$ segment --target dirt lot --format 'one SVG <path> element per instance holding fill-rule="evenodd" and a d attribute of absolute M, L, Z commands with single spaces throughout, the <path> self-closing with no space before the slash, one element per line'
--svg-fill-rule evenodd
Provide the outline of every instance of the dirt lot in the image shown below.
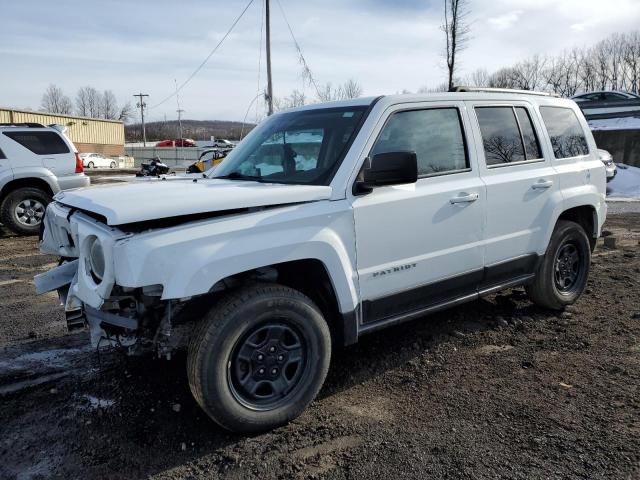
<path fill-rule="evenodd" d="M 640 479 L 640 215 L 622 207 L 620 214 L 610 216 L 606 227 L 617 239 L 618 249 L 597 248 L 587 292 L 576 305 L 559 315 L 529 305 L 520 288 L 361 339 L 359 345 L 335 353 L 332 368 L 319 399 L 294 423 L 270 433 L 253 437 L 238 437 L 223 432 L 204 416 L 192 399 L 186 382 L 183 356 L 172 361 L 124 358 L 112 353 L 98 354 L 87 347 L 85 334 L 66 335 L 55 296 L 34 297 L 31 276 L 55 263 L 55 258 L 37 256 L 35 239 L 0 236 L 0 350 L 0 478 L 376 478 Z"/>

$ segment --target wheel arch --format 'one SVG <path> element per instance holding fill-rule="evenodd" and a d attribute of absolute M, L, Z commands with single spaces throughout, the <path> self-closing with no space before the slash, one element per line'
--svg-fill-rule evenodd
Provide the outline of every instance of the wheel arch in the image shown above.
<path fill-rule="evenodd" d="M 21 188 L 39 188 L 52 197 L 54 193 L 53 190 L 48 182 L 41 178 L 17 178 L 19 179 L 14 179 L 4 185 L 0 191 L 0 201 L 4 200 L 9 193 Z"/>
<path fill-rule="evenodd" d="M 325 264 L 317 258 L 306 258 L 268 265 L 237 273 L 226 277 L 218 281 L 211 289 L 211 293 L 219 293 L 228 290 L 240 288 L 252 282 L 271 282 L 280 284 L 299 291 L 308 297 L 318 306 L 330 329 L 333 343 L 337 345 L 346 345 L 355 343 L 357 337 L 352 315 L 340 313 L 339 299 L 334 283 Z"/>
<path fill-rule="evenodd" d="M 598 235 L 598 227 L 597 212 L 594 206 L 590 205 L 583 205 L 571 208 L 570 208 L 562 212 L 557 219 L 556 223 L 561 220 L 565 220 L 572 221 L 580 225 L 588 236 L 591 249 L 592 252 L 595 247 Z"/>

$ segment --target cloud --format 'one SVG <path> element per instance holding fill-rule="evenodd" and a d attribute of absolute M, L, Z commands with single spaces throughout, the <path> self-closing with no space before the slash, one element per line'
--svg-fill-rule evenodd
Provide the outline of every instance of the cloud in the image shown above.
<path fill-rule="evenodd" d="M 518 20 L 523 12 L 522 10 L 517 10 L 495 17 L 488 19 L 488 23 L 498 30 L 505 30 L 513 26 Z"/>
<path fill-rule="evenodd" d="M 150 93 L 149 105 L 155 104 L 174 91 L 174 78 L 180 85 L 211 50 L 249 0 L 192 0 L 185 2 L 150 0 L 97 2 L 66 0 L 64 9 L 49 0 L 31 0 L 27 2 L 3 2 L 0 35 L 0 63 L 3 67 L 0 106 L 38 108 L 42 93 L 50 82 L 59 85 L 72 99 L 81 85 L 113 90 L 121 103 L 133 99 L 134 92 Z M 280 1 L 317 82 L 338 84 L 353 77 L 363 85 L 365 95 L 388 94 L 442 83 L 446 77 L 443 57 L 442 0 L 324 0 L 320 2 Z M 640 22 L 640 2 L 634 0 L 474 0 L 470 4 L 471 36 L 467 49 L 459 55 L 461 75 L 481 67 L 491 71 L 537 53 L 554 54 L 566 48 L 592 44 L 614 32 L 636 30 Z M 185 118 L 242 120 L 251 101 L 265 85 L 265 57 L 259 50 L 263 2 L 256 0 L 228 39 L 193 80 L 180 93 L 181 108 L 186 109 Z M 276 1 L 272 3 L 272 49 L 275 96 L 285 97 L 294 89 L 304 90 L 308 98 L 316 96 L 313 87 L 303 84 L 297 53 Z M 149 112 L 150 120 L 176 119 L 176 103 L 174 98 Z M 597 30 L 587 23 L 598 18 Z"/>

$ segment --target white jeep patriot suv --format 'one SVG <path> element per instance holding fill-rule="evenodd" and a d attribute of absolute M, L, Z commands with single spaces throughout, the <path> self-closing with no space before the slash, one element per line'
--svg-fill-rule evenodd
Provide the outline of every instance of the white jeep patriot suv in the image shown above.
<path fill-rule="evenodd" d="M 59 289 L 70 328 L 88 326 L 94 343 L 121 345 L 133 353 L 149 349 L 168 357 L 173 348 L 188 343 L 188 379 L 197 403 L 221 426 L 240 433 L 270 429 L 297 417 L 323 385 L 333 347 L 355 343 L 361 335 L 506 288 L 524 284 L 533 303 L 556 310 L 576 301 L 586 285 L 591 255 L 605 217 L 605 170 L 584 117 L 574 102 L 533 93 L 478 92 L 402 95 L 358 99 L 303 107 L 272 115 L 251 132 L 216 169 L 195 177 L 161 178 L 142 183 L 104 186 L 59 193 L 46 212 L 41 251 L 63 257 L 62 265 L 35 278 L 38 292 Z"/>
<path fill-rule="evenodd" d="M 0 222 L 15 233 L 29 235 L 38 234 L 45 210 L 53 195 L 62 190 L 88 186 L 91 181 L 83 172 L 83 165 L 75 146 L 64 134 L 60 125 L 47 127 L 36 123 L 26 123 L 8 124 L 0 124 Z"/>

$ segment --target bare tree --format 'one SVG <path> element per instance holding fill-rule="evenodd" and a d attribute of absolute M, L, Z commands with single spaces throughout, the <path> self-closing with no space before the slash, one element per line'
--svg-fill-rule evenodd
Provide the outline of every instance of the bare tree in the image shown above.
<path fill-rule="evenodd" d="M 133 118 L 134 114 L 134 111 L 131 102 L 127 102 L 121 106 L 119 112 L 118 117 L 117 119 L 126 123 Z"/>
<path fill-rule="evenodd" d="M 624 56 L 625 74 L 628 81 L 628 88 L 629 90 L 637 93 L 640 88 L 640 32 L 636 31 L 629 34 L 626 39 L 626 44 L 624 50 Z"/>
<path fill-rule="evenodd" d="M 42 97 L 41 108 L 44 111 L 52 113 L 64 114 L 68 115 L 72 113 L 73 107 L 70 98 L 66 95 L 64 93 L 61 88 L 53 84 L 50 84 L 45 91 Z"/>
<path fill-rule="evenodd" d="M 489 85 L 490 76 L 487 70 L 483 68 L 481 68 L 474 71 L 466 77 L 465 83 L 471 86 L 482 87 L 488 87 Z"/>
<path fill-rule="evenodd" d="M 342 87 L 342 95 L 344 99 L 351 99 L 360 97 L 363 93 L 363 89 L 361 85 L 355 79 L 350 79 L 344 83 Z"/>
<path fill-rule="evenodd" d="M 296 89 L 291 92 L 289 96 L 281 98 L 274 98 L 274 110 L 278 111 L 291 108 L 302 106 L 307 103 L 307 99 L 305 94 Z"/>
<path fill-rule="evenodd" d="M 465 48 L 469 37 L 470 28 L 467 22 L 468 13 L 467 4 L 467 0 L 444 0 L 444 22 L 440 28 L 445 33 L 446 41 L 445 52 L 448 74 L 448 89 L 453 91 L 457 55 Z"/>
<path fill-rule="evenodd" d="M 429 86 L 423 86 L 418 89 L 417 93 L 421 94 L 428 93 L 434 93 L 445 92 L 449 90 L 449 88 L 448 83 L 444 82 L 442 83 L 437 85 L 433 87 Z"/>
<path fill-rule="evenodd" d="M 101 96 L 100 109 L 100 117 L 106 119 L 117 119 L 119 113 L 118 108 L 117 101 L 114 94 L 112 90 L 105 90 Z"/>

